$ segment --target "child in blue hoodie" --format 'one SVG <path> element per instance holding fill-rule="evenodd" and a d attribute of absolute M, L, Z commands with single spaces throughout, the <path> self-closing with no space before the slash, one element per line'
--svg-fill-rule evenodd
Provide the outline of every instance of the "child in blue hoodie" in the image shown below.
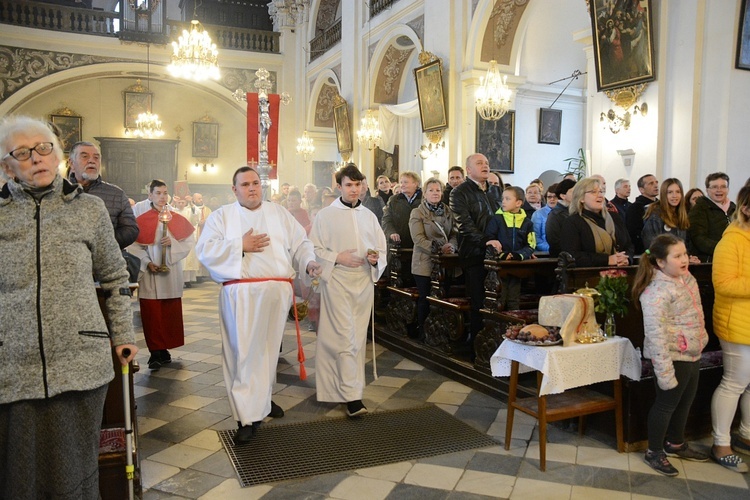
<path fill-rule="evenodd" d="M 501 260 L 526 260 L 532 258 L 536 245 L 536 240 L 531 219 L 527 217 L 525 212 L 521 207 L 524 201 L 524 191 L 520 187 L 512 186 L 504 189 L 501 207 L 486 226 L 485 234 L 490 239 L 486 244 L 493 247 Z M 518 309 L 520 304 L 521 279 L 512 275 L 502 279 L 501 304 L 504 310 L 511 310 Z"/>

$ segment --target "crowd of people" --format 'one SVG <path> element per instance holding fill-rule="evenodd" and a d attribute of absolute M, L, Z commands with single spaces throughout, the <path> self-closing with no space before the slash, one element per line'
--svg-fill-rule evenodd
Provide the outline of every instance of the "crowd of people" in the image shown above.
<path fill-rule="evenodd" d="M 58 139 L 45 122 L 25 117 L 8 117 L 0 123 L 0 163 L 6 180 L 0 191 L 0 344 L 5 361 L 0 367 L 0 497 L 46 497 L 62 490 L 81 498 L 97 498 L 98 433 L 107 385 L 112 378 L 111 348 L 123 365 L 131 361 L 139 349 L 134 344 L 128 265 L 132 260 L 151 371 L 171 362 L 169 350 L 183 345 L 182 291 L 203 274 L 220 284 L 219 301 L 224 377 L 232 413 L 239 426 L 234 439 L 238 446 L 252 441 L 265 417 L 282 418 L 285 411 L 271 400 L 283 331 L 300 289 L 315 290 L 320 294 L 317 316 L 316 388 L 318 401 L 343 404 L 347 415 L 355 419 L 368 411 L 363 402 L 365 349 L 376 283 L 386 270 L 387 244 L 413 249 L 411 270 L 418 292 L 416 323 L 410 325 L 410 335 L 420 340 L 429 310 L 432 253 L 458 254 L 461 269 L 442 283 L 448 293 L 453 279 L 463 281 L 470 306 L 470 320 L 464 346 L 470 354 L 481 327 L 487 252 L 505 260 L 526 260 L 567 251 L 579 266 L 625 266 L 640 261 L 632 294 L 643 310 L 645 337 L 644 354 L 654 365 L 657 396 L 648 419 L 649 447 L 643 459 L 664 475 L 677 475 L 667 456 L 703 461 L 710 457 L 723 466 L 742 473 L 748 469 L 738 454 L 750 452 L 750 336 L 747 332 L 750 307 L 750 179 L 739 192 L 736 204 L 728 199 L 729 177 L 720 171 L 705 178 L 706 196 L 697 188 L 685 193 L 680 180 L 644 175 L 635 182 L 641 194 L 631 203 L 629 180 L 617 179 L 614 198 L 608 201 L 604 176 L 565 178 L 546 188 L 538 178 L 525 188 L 505 184 L 482 153 L 471 154 L 463 165 L 449 168 L 447 186 L 435 177 L 423 182 L 414 172 L 401 172 L 396 185 L 383 176 L 376 178 L 371 194 L 364 175 L 351 163 L 336 172 L 334 188 L 281 186 L 279 194 L 265 202 L 259 173 L 247 166 L 238 168 L 232 178 L 233 202 L 210 208 L 199 193 L 171 198 L 167 184 L 155 178 L 148 185 L 148 199 L 137 204 L 101 177 L 101 156 L 96 146 L 85 141 L 72 146 L 66 177 L 57 172 L 63 155 Z M 724 352 L 724 376 L 712 400 L 714 446 L 707 455 L 687 446 L 684 437 L 687 414 L 697 389 L 698 361 L 708 339 L 698 291 L 688 265 L 712 261 L 715 293 L 714 328 Z M 504 278 L 501 308 L 519 308 L 520 280 Z M 740 433 L 733 437 L 730 429 L 738 404 L 741 410 Z M 305 378 L 304 355 L 297 322 L 300 376 Z M 77 422 L 76 432 L 60 425 L 61 420 Z M 99 286 L 107 323 L 96 300 Z M 73 460 L 70 447 L 82 450 Z"/>

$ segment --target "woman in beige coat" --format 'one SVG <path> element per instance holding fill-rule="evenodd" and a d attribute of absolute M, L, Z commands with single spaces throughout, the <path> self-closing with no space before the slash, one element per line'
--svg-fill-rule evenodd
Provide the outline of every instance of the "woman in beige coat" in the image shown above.
<path fill-rule="evenodd" d="M 429 313 L 429 304 L 426 298 L 430 295 L 432 267 L 431 255 L 434 241 L 440 246 L 441 253 L 448 254 L 457 252 L 457 229 L 453 215 L 448 206 L 442 203 L 443 184 L 437 178 L 431 178 L 425 182 L 423 190 L 423 199 L 419 206 L 412 210 L 409 221 L 410 234 L 414 243 L 411 270 L 415 280 L 419 294 L 417 302 L 417 325 L 408 325 L 409 335 L 416 338 L 422 338 L 422 330 L 425 320 Z M 444 283 L 445 287 L 450 287 L 450 277 Z"/>

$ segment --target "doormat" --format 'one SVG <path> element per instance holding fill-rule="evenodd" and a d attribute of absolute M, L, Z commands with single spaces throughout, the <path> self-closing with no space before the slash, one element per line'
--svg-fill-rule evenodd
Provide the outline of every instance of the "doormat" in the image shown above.
<path fill-rule="evenodd" d="M 218 431 L 222 443 L 235 469 L 242 487 L 363 468 L 498 445 L 496 441 L 435 406 L 429 406 L 371 413 L 356 419 L 345 417 L 287 424 L 263 424 L 251 442 L 240 446 L 234 446 L 234 430 Z"/>

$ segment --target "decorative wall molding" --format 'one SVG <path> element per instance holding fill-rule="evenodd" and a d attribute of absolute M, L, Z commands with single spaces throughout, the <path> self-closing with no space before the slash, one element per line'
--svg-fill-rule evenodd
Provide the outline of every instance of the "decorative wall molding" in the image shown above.
<path fill-rule="evenodd" d="M 108 57 L 29 49 L 6 46 L 0 46 L 0 103 L 28 85 L 60 72 L 78 67 L 109 63 L 142 63 L 142 59 L 133 59 Z M 239 69 L 222 67 L 222 77 L 219 84 L 231 91 L 241 87 L 251 89 L 255 78 L 255 69 Z M 277 77 L 276 72 L 270 71 L 270 79 L 273 84 L 271 92 L 276 92 L 276 85 Z"/>
<path fill-rule="evenodd" d="M 510 34 L 512 34 L 511 27 L 518 11 L 518 7 L 524 6 L 528 0 L 500 0 L 495 5 L 491 13 L 490 18 L 494 20 L 493 39 L 496 47 L 503 47 L 507 41 Z"/>
<path fill-rule="evenodd" d="M 26 86 L 53 74 L 69 69 L 96 64 L 130 61 L 126 59 L 36 50 L 14 47 L 0 46 L 0 102 L 4 101 L 18 91 Z"/>
<path fill-rule="evenodd" d="M 338 90 L 335 85 L 327 84 L 321 85 L 316 101 L 314 123 L 316 127 L 334 128 L 333 113 L 334 98 L 338 95 Z"/>
<path fill-rule="evenodd" d="M 405 24 L 408 26 L 416 33 L 420 41 L 424 44 L 424 16 L 422 15 Z"/>
<path fill-rule="evenodd" d="M 376 83 L 376 89 L 382 89 L 382 93 L 376 91 L 375 101 L 377 102 L 393 104 L 397 102 L 397 92 L 399 88 L 405 63 L 408 58 L 413 52 L 414 48 L 404 50 L 400 50 L 391 45 L 386 51 L 381 64 L 382 86 L 380 82 Z"/>
<path fill-rule="evenodd" d="M 276 0 L 268 3 L 268 10 L 273 22 L 274 31 L 280 31 L 281 28 L 286 27 L 292 28 L 297 25 L 305 23 L 309 18 L 310 0 Z"/>

